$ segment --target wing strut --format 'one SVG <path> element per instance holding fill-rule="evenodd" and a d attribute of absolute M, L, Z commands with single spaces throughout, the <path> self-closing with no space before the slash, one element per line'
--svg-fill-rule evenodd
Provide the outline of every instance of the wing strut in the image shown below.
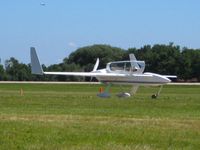
<path fill-rule="evenodd" d="M 132 94 L 130 95 L 135 95 L 139 87 L 139 85 L 133 85 L 130 92 Z"/>

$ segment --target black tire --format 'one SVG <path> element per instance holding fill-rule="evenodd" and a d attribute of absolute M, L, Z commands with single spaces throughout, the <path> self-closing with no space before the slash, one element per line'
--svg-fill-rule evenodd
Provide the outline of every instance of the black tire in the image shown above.
<path fill-rule="evenodd" d="M 156 99 L 157 98 L 157 94 L 153 94 L 151 97 L 152 99 Z"/>

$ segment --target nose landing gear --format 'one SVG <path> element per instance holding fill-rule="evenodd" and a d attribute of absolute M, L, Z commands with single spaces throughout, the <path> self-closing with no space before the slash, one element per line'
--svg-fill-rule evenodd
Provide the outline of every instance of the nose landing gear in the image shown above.
<path fill-rule="evenodd" d="M 152 99 L 156 99 L 159 95 L 163 87 L 163 85 L 161 85 L 158 92 L 157 93 L 152 95 L 151 97 Z"/>

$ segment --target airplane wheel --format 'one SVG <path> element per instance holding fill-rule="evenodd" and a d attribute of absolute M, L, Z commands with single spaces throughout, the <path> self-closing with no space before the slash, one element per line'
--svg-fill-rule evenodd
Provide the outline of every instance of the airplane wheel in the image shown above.
<path fill-rule="evenodd" d="M 130 93 L 123 92 L 116 95 L 120 98 L 126 98 L 131 96 Z"/>
<path fill-rule="evenodd" d="M 152 99 L 156 99 L 157 98 L 157 94 L 153 94 L 151 97 Z"/>

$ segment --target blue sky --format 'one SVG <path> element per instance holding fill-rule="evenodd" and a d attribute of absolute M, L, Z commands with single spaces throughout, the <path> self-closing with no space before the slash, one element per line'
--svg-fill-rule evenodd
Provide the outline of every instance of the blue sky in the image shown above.
<path fill-rule="evenodd" d="M 107 44 L 123 48 L 135 47 L 139 48 L 147 44 L 168 44 L 169 42 L 173 42 L 178 45 L 193 48 L 200 48 L 200 0 L 14 0 L 0 0 L 0 42 L 0 57 L 3 61 L 13 56 L 23 63 L 29 63 L 29 48 L 32 46 L 36 47 L 41 63 L 48 65 L 63 62 L 61 60 L 79 47 L 97 44 Z M 45 6 L 39 5 L 45 2 Z"/>

